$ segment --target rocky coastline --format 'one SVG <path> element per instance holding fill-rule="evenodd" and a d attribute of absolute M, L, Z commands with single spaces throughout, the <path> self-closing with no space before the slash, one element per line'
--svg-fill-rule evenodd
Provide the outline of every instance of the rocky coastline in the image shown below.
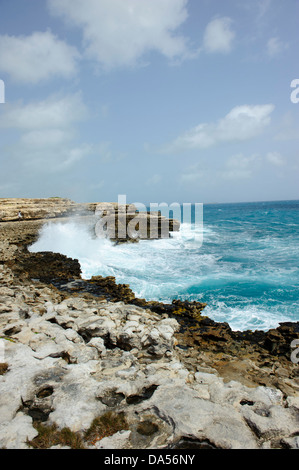
<path fill-rule="evenodd" d="M 217 323 L 205 316 L 204 303 L 175 301 L 168 305 L 136 298 L 128 285 L 118 285 L 112 277 L 82 278 L 79 262 L 58 253 L 30 253 L 28 247 L 37 239 L 40 228 L 50 220 L 66 220 L 71 217 L 89 218 L 97 204 L 77 204 L 65 199 L 53 198 L 49 200 L 2 199 L 0 213 L 0 449 L 52 448 L 119 449 L 299 449 L 299 364 L 291 360 L 291 343 L 299 338 L 299 323 L 282 323 L 278 328 L 267 331 L 232 331 L 228 323 Z M 102 203 L 103 214 L 108 215 L 112 205 Z M 21 221 L 16 217 L 21 207 L 24 215 Z"/>

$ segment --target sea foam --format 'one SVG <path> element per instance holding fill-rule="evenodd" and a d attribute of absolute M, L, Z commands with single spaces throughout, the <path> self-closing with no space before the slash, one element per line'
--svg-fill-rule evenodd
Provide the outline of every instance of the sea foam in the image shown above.
<path fill-rule="evenodd" d="M 87 279 L 94 275 L 114 276 L 118 283 L 130 284 L 131 288 L 137 297 L 164 302 L 171 302 L 175 297 L 183 300 L 207 302 L 205 314 L 217 321 L 227 321 L 232 329 L 242 330 L 249 329 L 266 329 L 278 327 L 280 321 L 298 321 L 299 301 L 298 235 L 296 220 L 297 211 L 280 208 L 259 211 L 260 205 L 253 206 L 247 205 L 221 205 L 221 212 L 217 207 L 208 206 L 205 212 L 205 221 L 203 229 L 203 242 L 201 246 L 192 243 L 194 236 L 194 228 L 189 223 L 183 223 L 179 232 L 175 232 L 171 238 L 156 240 L 142 240 L 137 243 L 116 245 L 107 239 L 99 238 L 92 234 L 88 227 L 75 221 L 65 223 L 59 222 L 48 223 L 42 228 L 37 242 L 31 246 L 30 251 L 51 251 L 60 253 L 79 260 L 83 278 Z"/>

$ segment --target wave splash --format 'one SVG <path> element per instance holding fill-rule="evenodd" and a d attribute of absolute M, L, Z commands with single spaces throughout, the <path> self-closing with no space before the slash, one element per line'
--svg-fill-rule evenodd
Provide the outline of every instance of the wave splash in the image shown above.
<path fill-rule="evenodd" d="M 222 210 L 217 212 L 221 218 L 217 223 L 204 223 L 203 246 L 192 246 L 194 231 L 190 224 L 183 223 L 179 232 L 174 232 L 172 238 L 156 240 L 142 240 L 137 243 L 129 243 L 116 245 L 109 240 L 94 237 L 86 224 L 75 222 L 49 222 L 41 229 L 38 240 L 30 248 L 31 252 L 46 251 L 57 252 L 78 260 L 81 266 L 83 278 L 88 279 L 94 275 L 114 276 L 117 283 L 129 284 L 137 297 L 169 303 L 174 299 L 205 302 L 207 306 L 204 313 L 216 321 L 227 321 L 233 330 L 266 330 L 277 327 L 282 321 L 296 321 L 298 317 L 298 268 L 289 241 L 285 247 L 280 243 L 286 243 L 284 238 L 262 230 L 257 230 L 245 220 L 238 225 L 227 221 L 224 231 Z"/>

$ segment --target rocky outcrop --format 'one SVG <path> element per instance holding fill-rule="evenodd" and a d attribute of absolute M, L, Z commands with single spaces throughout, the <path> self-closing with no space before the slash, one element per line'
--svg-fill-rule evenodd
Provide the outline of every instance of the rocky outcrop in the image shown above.
<path fill-rule="evenodd" d="M 181 327 L 176 319 L 154 313 L 150 310 L 121 302 L 111 302 L 93 297 L 86 298 L 61 292 L 37 281 L 20 283 L 11 270 L 3 264 L 0 268 L 1 291 L 0 333 L 3 357 L 7 366 L 0 378 L 0 446 L 6 448 L 28 448 L 38 442 L 41 425 L 74 433 L 84 448 L 129 448 L 137 449 L 170 448 L 174 449 L 187 448 L 255 449 L 260 448 L 298 448 L 298 394 L 285 395 L 279 388 L 263 386 L 247 386 L 237 381 L 226 382 L 219 372 L 204 363 L 201 348 L 197 350 L 197 360 L 190 368 L 182 359 L 176 335 Z M 110 436 L 94 431 L 95 421 L 101 418 L 112 419 L 112 415 L 121 416 L 125 426 Z"/>
<path fill-rule="evenodd" d="M 46 282 L 50 282 L 54 277 L 57 279 L 65 279 L 74 278 L 72 279 L 80 278 L 81 272 L 81 268 L 78 260 L 74 260 L 69 258 L 64 255 L 58 254 L 51 252 L 43 252 L 39 253 L 25 253 L 19 257 L 18 261 L 13 263 L 14 274 L 21 276 L 24 274 L 30 278 L 34 278 Z"/>
<path fill-rule="evenodd" d="M 150 311 L 161 316 L 165 315 L 176 320 L 180 327 L 175 334 L 177 341 L 177 353 L 188 369 L 195 371 L 200 357 L 203 366 L 208 371 L 215 370 L 227 381 L 234 380 L 248 386 L 255 386 L 262 385 L 277 388 L 286 395 L 299 392 L 299 374 L 298 365 L 291 361 L 292 350 L 291 345 L 294 340 L 299 339 L 299 322 L 289 323 L 281 323 L 278 328 L 267 331 L 233 331 L 227 323 L 220 323 L 212 320 L 204 315 L 205 303 L 174 300 L 169 304 L 136 298 L 129 285 L 116 283 L 114 278 L 97 276 L 88 280 L 78 279 L 69 280 L 57 279 L 51 281 L 56 288 L 65 293 L 89 297 L 90 296 L 111 302 L 122 302 L 127 305 L 134 305 Z"/>
<path fill-rule="evenodd" d="M 19 228 L 15 227 L 17 231 L 23 230 L 34 239 L 37 235 L 38 230 L 46 221 L 65 220 L 63 221 L 75 220 L 83 222 L 91 227 L 92 232 L 94 236 L 105 237 L 109 238 L 117 242 L 138 241 L 138 239 L 147 239 L 168 238 L 171 232 L 179 231 L 180 227 L 180 221 L 162 216 L 160 211 L 156 212 L 138 212 L 136 208 L 133 204 L 124 204 L 101 202 L 103 203 L 76 203 L 68 199 L 54 197 L 46 199 L 24 199 L 20 198 L 0 199 L 0 217 L 1 229 L 5 229 L 3 222 L 14 222 L 18 221 L 21 224 Z M 17 215 L 21 212 L 21 218 Z"/>
<path fill-rule="evenodd" d="M 180 227 L 179 220 L 171 219 L 162 216 L 160 212 L 155 213 L 151 212 L 142 212 L 138 213 L 135 211 L 127 212 L 126 210 L 119 208 L 115 211 L 113 207 L 113 210 L 97 211 L 96 214 L 101 214 L 100 219 L 95 226 L 96 235 L 100 237 L 106 237 L 118 242 L 131 240 L 148 239 L 169 238 L 169 233 L 172 232 L 179 231 Z"/>
<path fill-rule="evenodd" d="M 90 206 L 86 204 L 78 204 L 66 198 L 54 198 L 41 199 L 37 198 L 4 198 L 0 199 L 0 221 L 4 222 L 9 221 L 19 221 L 18 214 L 20 210 L 23 220 L 35 220 L 47 218 L 55 218 L 82 212 L 90 209 L 92 210 Z"/>
<path fill-rule="evenodd" d="M 175 300 L 169 305 L 136 298 L 128 285 L 117 285 L 114 278 L 95 277 L 87 280 L 81 278 L 79 262 L 55 253 L 29 253 L 25 247 L 33 242 L 44 219 L 1 223 L 0 238 L 0 447 L 18 449 L 43 446 L 58 448 L 72 447 L 106 449 L 126 448 L 131 449 L 194 449 L 299 448 L 299 383 L 298 364 L 291 361 L 291 343 L 299 337 L 299 323 L 284 323 L 269 332 L 233 332 L 227 323 L 216 323 L 204 315 L 204 303 Z M 48 433 L 47 445 L 43 436 Z"/>

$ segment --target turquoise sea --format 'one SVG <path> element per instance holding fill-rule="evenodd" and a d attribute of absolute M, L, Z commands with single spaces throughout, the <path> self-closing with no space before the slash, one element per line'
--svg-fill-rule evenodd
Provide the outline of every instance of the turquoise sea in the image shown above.
<path fill-rule="evenodd" d="M 56 223 L 43 228 L 40 238 L 32 247 L 31 251 L 55 251 L 80 260 L 84 278 L 88 278 L 94 275 L 115 276 L 118 283 L 127 283 L 138 297 L 166 302 L 170 302 L 176 298 L 201 301 L 207 303 L 204 314 L 217 321 L 227 321 L 233 330 L 267 330 L 277 326 L 281 321 L 299 321 L 299 201 L 279 201 L 271 202 L 216 204 L 208 204 L 203 206 L 203 244 L 192 246 L 192 223 L 182 223 L 180 232 L 174 233 L 171 239 L 141 241 L 136 244 L 123 244 L 115 246 L 108 240 L 92 238 L 85 227 L 72 223 L 68 224 Z"/>

